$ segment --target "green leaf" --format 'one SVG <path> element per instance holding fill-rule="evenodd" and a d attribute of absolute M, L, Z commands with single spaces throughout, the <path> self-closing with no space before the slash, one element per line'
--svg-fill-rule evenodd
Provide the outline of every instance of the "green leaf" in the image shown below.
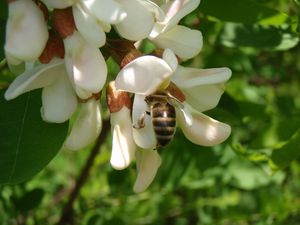
<path fill-rule="evenodd" d="M 16 207 L 19 211 L 25 212 L 33 209 L 38 207 L 42 200 L 45 193 L 45 191 L 44 190 L 40 188 L 37 188 L 24 194 L 21 198 L 15 199 L 13 199 L 13 201 Z"/>
<path fill-rule="evenodd" d="M 40 115 L 41 99 L 41 91 L 36 91 L 25 94 L 11 101 L 7 101 L 3 98 L 4 94 L 4 90 L 0 90 L 0 129 L 1 133 L 0 138 L 0 184 L 11 184 L 25 181 L 33 176 L 44 168 L 53 158 L 59 151 L 67 133 L 68 127 L 68 123 L 56 124 L 47 123 L 42 120 Z"/>
<path fill-rule="evenodd" d="M 0 2 L 0 19 L 2 20 L 6 20 L 8 16 L 8 9 L 6 1 L 2 0 Z"/>
<path fill-rule="evenodd" d="M 223 45 L 227 47 L 252 47 L 258 49 L 284 50 L 286 50 L 294 47 L 299 43 L 299 37 L 287 30 L 269 26 L 266 27 L 258 25 L 247 25 L 232 23 L 226 23 L 220 36 L 220 40 Z"/>
<path fill-rule="evenodd" d="M 267 25 L 280 25 L 286 22 L 289 17 L 285 14 L 276 10 L 250 0 L 225 0 L 227 1 L 221 0 L 203 0 L 200 5 L 201 12 L 208 15 L 223 21 L 251 24 L 257 23 Z"/>
<path fill-rule="evenodd" d="M 295 132 L 291 139 L 280 147 L 274 150 L 271 156 L 271 158 L 269 162 L 271 167 L 273 170 L 277 170 L 282 169 L 288 166 L 292 161 L 297 159 L 297 158 L 300 154 L 299 146 L 300 140 L 300 129 L 296 132 Z"/>
<path fill-rule="evenodd" d="M 4 51 L 5 35 L 5 23 L 6 25 L 5 21 L 4 21 L 0 19 L 0 61 L 5 57 L 4 55 Z"/>

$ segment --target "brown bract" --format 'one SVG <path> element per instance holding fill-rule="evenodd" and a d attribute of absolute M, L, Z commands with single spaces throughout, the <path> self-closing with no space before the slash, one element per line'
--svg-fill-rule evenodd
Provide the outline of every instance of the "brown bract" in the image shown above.
<path fill-rule="evenodd" d="M 60 9 L 54 9 L 53 12 L 52 17 L 53 25 L 54 29 L 58 32 L 63 39 L 67 37 L 72 34 L 73 34 L 76 28 L 74 19 L 71 6 L 70 8 Z"/>
<path fill-rule="evenodd" d="M 18 0 L 6 0 L 7 3 L 9 3 L 17 1 Z"/>
<path fill-rule="evenodd" d="M 126 65 L 135 59 L 142 56 L 143 54 L 139 51 L 137 49 L 133 49 L 125 55 L 120 64 L 121 68 L 125 67 Z"/>
<path fill-rule="evenodd" d="M 115 82 L 113 81 L 111 81 L 108 86 L 107 89 L 107 101 L 108 107 L 111 113 L 112 113 L 120 111 L 125 105 L 128 109 L 131 109 L 132 107 L 132 101 L 128 93 L 129 92 L 121 91 L 117 90 L 115 86 Z"/>
<path fill-rule="evenodd" d="M 46 46 L 39 58 L 39 60 L 41 63 L 46 64 L 50 62 L 54 57 L 64 58 L 65 51 L 64 48 L 63 40 L 57 35 L 52 31 L 49 31 L 49 38 L 47 42 Z"/>
<path fill-rule="evenodd" d="M 185 96 L 181 90 L 172 82 L 171 81 L 168 87 L 167 86 L 167 91 L 173 96 L 181 102 L 184 102 L 186 100 Z"/>

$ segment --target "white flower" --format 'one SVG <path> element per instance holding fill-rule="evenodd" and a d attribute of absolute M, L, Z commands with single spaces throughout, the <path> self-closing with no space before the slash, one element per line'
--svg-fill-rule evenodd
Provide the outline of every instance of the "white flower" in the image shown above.
<path fill-rule="evenodd" d="M 109 32 L 111 28 L 111 24 L 116 24 L 123 20 L 127 15 L 123 8 L 117 1 L 113 0 L 107 0 L 103 1 L 95 0 L 43 0 L 48 7 L 61 9 L 66 8 L 72 6 L 72 9 L 76 27 L 81 34 L 89 43 L 99 47 L 104 46 L 106 38 L 104 32 Z"/>
<path fill-rule="evenodd" d="M 158 14 L 160 15 L 163 14 L 163 17 L 159 16 L 148 38 L 153 42 L 159 47 L 164 49 L 168 48 L 173 50 L 175 53 L 177 55 L 184 60 L 188 59 L 193 57 L 199 53 L 201 49 L 203 44 L 203 40 L 202 35 L 200 31 L 191 29 L 182 25 L 178 25 L 179 21 L 185 16 L 194 10 L 200 4 L 200 0 L 177 0 L 173 1 L 169 1 L 161 6 L 163 13 Z"/>
<path fill-rule="evenodd" d="M 45 21 L 44 16 L 42 12 L 36 4 L 31 0 L 19 0 L 8 3 L 9 14 L 6 27 L 6 40 L 4 48 L 7 60 L 9 64 L 17 65 L 24 61 L 34 61 L 39 57 L 43 50 L 47 42 L 48 38 L 48 34 L 47 25 Z M 26 42 L 25 44 L 24 39 Z"/>
<path fill-rule="evenodd" d="M 73 85 L 77 95 L 82 99 L 86 99 L 90 97 L 95 93 L 99 93 L 102 89 L 105 83 L 107 76 L 107 68 L 105 60 L 97 47 L 86 42 L 79 33 L 76 31 L 64 39 L 64 44 L 66 53 L 65 56 L 65 61 L 70 80 Z"/>
<path fill-rule="evenodd" d="M 59 123 L 64 122 L 70 118 L 76 109 L 77 105 L 77 99 L 76 95 L 68 78 L 67 73 L 65 69 L 64 60 L 53 59 L 49 64 L 43 64 L 33 68 L 34 69 L 26 71 L 17 77 L 10 85 L 5 94 L 5 98 L 9 100 L 13 99 L 24 93 L 40 88 L 43 88 L 42 93 L 42 105 L 41 112 L 42 118 L 46 121 L 50 122 Z"/>
<path fill-rule="evenodd" d="M 158 89 L 165 88 L 171 79 L 183 92 L 186 96 L 186 100 L 182 104 L 184 105 L 183 109 L 175 106 L 178 124 L 182 129 L 185 136 L 194 143 L 206 146 L 212 146 L 220 143 L 227 139 L 230 134 L 231 130 L 230 126 L 215 120 L 201 113 L 201 112 L 212 108 L 216 106 L 223 92 L 223 85 L 231 77 L 231 72 L 228 68 L 206 69 L 185 68 L 177 65 L 177 59 L 171 50 L 165 50 L 162 59 L 152 56 L 143 56 L 136 59 L 129 63 L 121 70 L 116 79 L 116 85 L 117 89 L 135 94 L 132 110 L 132 120 L 133 124 L 138 124 L 138 120 L 143 112 L 149 111 L 149 107 L 145 101 L 145 97 L 153 93 Z M 156 147 L 156 140 L 150 116 L 145 116 L 145 127 L 140 129 L 133 129 L 133 138 L 135 142 L 142 150 L 138 151 L 137 164 L 138 174 L 134 190 L 139 192 L 145 190 L 151 183 L 160 165 L 160 161 L 158 153 L 152 150 Z M 198 99 L 199 94 L 203 96 Z"/>
<path fill-rule="evenodd" d="M 70 133 L 66 140 L 64 145 L 67 149 L 72 150 L 79 150 L 93 143 L 99 135 L 102 128 L 101 108 L 100 101 L 94 98 L 92 98 L 81 104 L 80 105 L 79 113 L 73 125 Z"/>

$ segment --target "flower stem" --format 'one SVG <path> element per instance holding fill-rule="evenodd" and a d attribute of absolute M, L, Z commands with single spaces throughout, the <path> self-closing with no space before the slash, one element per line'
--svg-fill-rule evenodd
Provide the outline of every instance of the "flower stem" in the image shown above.
<path fill-rule="evenodd" d="M 68 200 L 63 209 L 62 212 L 59 222 L 56 224 L 60 225 L 73 224 L 73 219 L 74 219 L 73 215 L 74 213 L 73 208 L 73 204 L 80 192 L 80 190 L 85 183 L 88 177 L 90 171 L 93 165 L 95 159 L 100 150 L 101 145 L 103 144 L 110 130 L 110 124 L 109 120 L 103 120 L 102 130 L 99 136 L 96 141 L 96 142 L 89 155 L 80 173 L 80 174 L 77 179 L 73 189 L 70 194 Z"/>

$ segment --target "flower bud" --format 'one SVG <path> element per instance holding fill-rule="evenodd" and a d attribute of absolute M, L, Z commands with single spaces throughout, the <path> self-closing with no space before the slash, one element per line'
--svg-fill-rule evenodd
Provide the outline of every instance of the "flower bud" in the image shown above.
<path fill-rule="evenodd" d="M 119 111 L 125 106 L 129 109 L 133 108 L 132 107 L 132 101 L 130 97 L 129 96 L 128 92 L 116 90 L 115 83 L 115 81 L 111 81 L 113 82 L 110 82 L 107 88 L 107 101 L 108 107 L 111 113 L 117 112 Z"/>

